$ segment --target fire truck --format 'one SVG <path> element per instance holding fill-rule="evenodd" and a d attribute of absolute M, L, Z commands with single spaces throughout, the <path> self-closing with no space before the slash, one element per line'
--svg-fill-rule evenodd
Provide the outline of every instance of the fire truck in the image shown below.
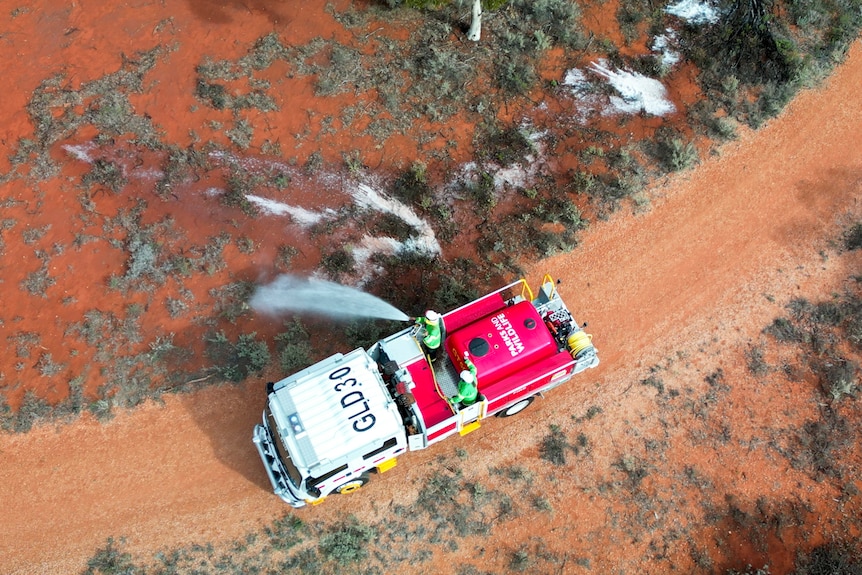
<path fill-rule="evenodd" d="M 358 348 L 346 354 L 336 354 L 282 380 L 267 384 L 267 399 L 261 423 L 256 426 L 252 435 L 276 495 L 294 508 L 320 503 L 330 495 L 354 492 L 370 480 L 372 473 L 383 473 L 396 465 L 397 457 L 406 452 L 423 449 L 449 437 L 473 432 L 490 416 L 509 417 L 523 411 L 536 397 L 569 380 L 573 375 L 600 364 L 591 336 L 577 323 L 560 296 L 553 278 L 546 275 L 536 296 L 523 278 L 441 316 L 443 344 L 434 357 L 422 343 L 427 328 L 419 322 L 373 344 L 368 350 Z M 474 364 L 478 393 L 475 403 L 467 405 L 451 400 L 458 395 L 459 374 L 468 367 L 466 357 Z"/>

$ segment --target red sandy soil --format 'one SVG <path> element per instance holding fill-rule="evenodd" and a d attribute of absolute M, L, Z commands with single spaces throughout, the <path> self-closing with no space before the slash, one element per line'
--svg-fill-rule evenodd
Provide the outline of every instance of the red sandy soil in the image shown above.
<path fill-rule="evenodd" d="M 318 508 L 296 511 L 302 518 L 332 520 L 353 513 L 361 520 L 380 521 L 393 503 L 409 503 L 435 468 L 436 459 L 461 446 L 470 453 L 467 475 L 487 479 L 489 466 L 535 461 L 538 439 L 548 423 L 565 422 L 594 406 L 602 407 L 601 419 L 580 424 L 593 446 L 590 459 L 558 471 L 554 481 L 544 479 L 554 511 L 538 532 L 532 521 L 508 521 L 480 543 L 489 549 L 483 569 L 504 570 L 509 552 L 539 535 L 549 550 L 572 558 L 562 572 L 587 572 L 574 559 L 588 557 L 593 573 L 705 572 L 697 554 L 710 556 L 715 569 L 769 562 L 774 573 L 788 572 L 800 541 L 789 535 L 756 548 L 746 536 L 705 521 L 700 492 L 678 480 L 684 465 L 695 466 L 708 480 L 717 507 L 732 493 L 738 506 L 751 511 L 762 496 L 780 503 L 796 497 L 809 503 L 807 546 L 825 541 L 838 521 L 849 539 L 860 537 L 859 523 L 840 523 L 861 513 L 859 494 L 834 503 L 842 486 L 807 478 L 755 444 L 769 424 L 779 420 L 789 429 L 811 417 L 817 406 L 787 390 L 765 398 L 745 369 L 741 353 L 792 297 L 815 299 L 841 289 L 845 278 L 862 270 L 860 253 L 836 254 L 833 243 L 842 228 L 862 216 L 862 157 L 858 153 L 862 116 L 858 93 L 862 80 L 862 47 L 857 41 L 845 62 L 822 87 L 802 93 L 781 116 L 756 133 L 746 131 L 694 170 L 656 183 L 649 189 L 650 208 L 635 215 L 621 213 L 589 227 L 577 251 L 537 263 L 527 275 L 534 283 L 546 272 L 562 279 L 561 291 L 580 319 L 589 321 L 603 365 L 555 391 L 518 418 L 492 421 L 453 444 L 403 456 L 398 466 L 351 498 L 333 498 Z M 260 381 L 167 397 L 100 423 L 87 416 L 63 427 L 41 426 L 24 435 L 0 435 L 0 573 L 74 573 L 108 537 L 125 537 L 127 551 L 142 555 L 180 544 L 231 541 L 284 515 L 285 507 L 273 496 L 250 437 L 263 403 Z M 153 2 L 127 8 L 78 2 L 58 8 L 46 0 L 30 4 L 0 35 L 0 54 L 5 62 L 20 62 L 2 102 L 4 148 L 32 130 L 24 109 L 30 94 L 47 74 L 62 70 L 74 85 L 117 69 L 117 56 L 163 43 L 181 46 L 146 79 L 154 84 L 134 101 L 137 110 L 149 113 L 172 142 L 189 145 L 192 76 L 173 77 L 170 70 L 194 67 L 212 46 L 220 46 L 219 58 L 236 58 L 258 37 L 272 29 L 296 44 L 337 29 L 316 4 L 251 2 Z M 3 259 L 3 337 L 14 330 L 40 332 L 42 346 L 74 371 L 87 359 L 63 352 L 64 329 L 86 309 L 121 310 L 127 302 L 94 301 L 102 292 L 75 278 L 105 277 L 123 265 L 123 255 L 105 248 L 55 254 L 50 261 L 57 283 L 48 290 L 48 304 L 17 289 L 25 274 L 38 268 L 29 247 L 8 244 Z M 634 384 L 659 364 L 666 388 L 703 390 L 703 378 L 720 367 L 731 389 L 707 426 L 732 425 L 733 441 L 708 449 L 690 438 L 690 421 L 658 406 L 650 389 Z M 72 240 L 66 216 L 78 210 L 75 182 L 86 166 L 64 166 L 63 179 L 28 190 L 21 179 L 8 184 L 2 195 L 33 201 L 30 226 L 52 225 L 44 245 Z M 651 464 L 641 489 L 657 503 L 647 517 L 630 505 L 615 503 L 597 489 L 623 454 Z M 229 221 L 230 211 L 211 213 L 190 199 L 164 208 L 187 231 L 199 226 L 201 239 L 217 233 L 208 221 Z M 277 238 L 291 229 L 243 229 L 264 247 L 248 264 L 250 268 L 272 257 Z M 426 572 L 452 573 L 459 556 L 441 554 L 423 566 Z M 312 89 L 306 84 L 285 95 L 281 106 L 301 110 Z M 326 158 L 337 159 L 342 142 L 319 135 L 317 141 Z M 279 129 L 284 137 L 303 131 L 304 112 Z M 96 198 L 100 209 L 112 214 L 125 200 L 109 196 Z M 660 437 L 665 447 L 655 461 L 643 445 L 649 437 Z M 858 472 L 862 454 L 854 444 L 845 464 Z M 409 161 L 414 152 L 401 146 L 389 166 Z M 161 328 L 182 333 L 184 320 L 163 319 Z M 300 163 L 313 150 L 299 142 L 296 153 Z M 632 537 L 625 524 L 641 524 L 642 537 Z M 77 299 L 67 306 L 52 305 L 69 293 Z M 63 389 L 47 390 L 48 399 L 63 399 Z M 60 149 L 51 151 L 57 160 L 73 164 Z M 686 535 L 678 540 L 662 538 L 672 530 Z M 664 555 L 650 562 L 657 541 Z M 475 547 L 463 546 L 464 558 L 474 557 Z M 5 371 L 13 372 L 11 355 L 3 361 Z M 19 402 L 23 388 L 9 390 Z"/>

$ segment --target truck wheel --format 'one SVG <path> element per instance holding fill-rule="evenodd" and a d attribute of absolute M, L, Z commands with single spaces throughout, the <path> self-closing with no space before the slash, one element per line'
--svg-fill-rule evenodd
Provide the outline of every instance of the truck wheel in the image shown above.
<path fill-rule="evenodd" d="M 535 397 L 531 397 L 525 398 L 517 402 L 505 409 L 495 414 L 499 417 L 508 417 L 516 415 L 525 409 L 531 404 Z"/>
<path fill-rule="evenodd" d="M 336 492 L 340 494 L 348 494 L 356 491 L 370 481 L 370 473 L 364 473 L 357 477 L 336 488 Z"/>

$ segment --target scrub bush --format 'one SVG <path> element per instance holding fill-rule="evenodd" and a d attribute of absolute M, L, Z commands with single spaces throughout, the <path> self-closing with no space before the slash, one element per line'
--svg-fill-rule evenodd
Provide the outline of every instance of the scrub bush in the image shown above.
<path fill-rule="evenodd" d="M 347 565 L 361 561 L 368 557 L 367 546 L 376 539 L 377 534 L 374 528 L 363 524 L 354 518 L 351 519 L 334 528 L 327 533 L 321 536 L 319 543 L 319 550 L 324 557 L 343 565 Z"/>
<path fill-rule="evenodd" d="M 232 343 L 224 331 L 208 335 L 205 339 L 207 357 L 216 364 L 214 368 L 216 373 L 225 380 L 235 382 L 241 382 L 253 373 L 259 373 L 269 362 L 271 358 L 267 343 L 256 340 L 256 332 L 240 335 L 235 343 Z"/>

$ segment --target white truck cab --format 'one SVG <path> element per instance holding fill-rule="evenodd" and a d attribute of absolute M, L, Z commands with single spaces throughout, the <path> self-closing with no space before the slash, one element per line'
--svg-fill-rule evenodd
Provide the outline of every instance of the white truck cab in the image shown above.
<path fill-rule="evenodd" d="M 386 389 L 374 360 L 361 348 L 347 354 L 336 354 L 289 377 L 268 386 L 268 397 L 261 424 L 255 427 L 253 438 L 262 458 L 276 494 L 294 508 L 321 501 L 330 493 L 346 493 L 357 489 L 367 482 L 370 470 L 383 471 L 394 465 L 396 456 L 406 450 L 407 442 L 405 430 L 397 407 Z"/>

